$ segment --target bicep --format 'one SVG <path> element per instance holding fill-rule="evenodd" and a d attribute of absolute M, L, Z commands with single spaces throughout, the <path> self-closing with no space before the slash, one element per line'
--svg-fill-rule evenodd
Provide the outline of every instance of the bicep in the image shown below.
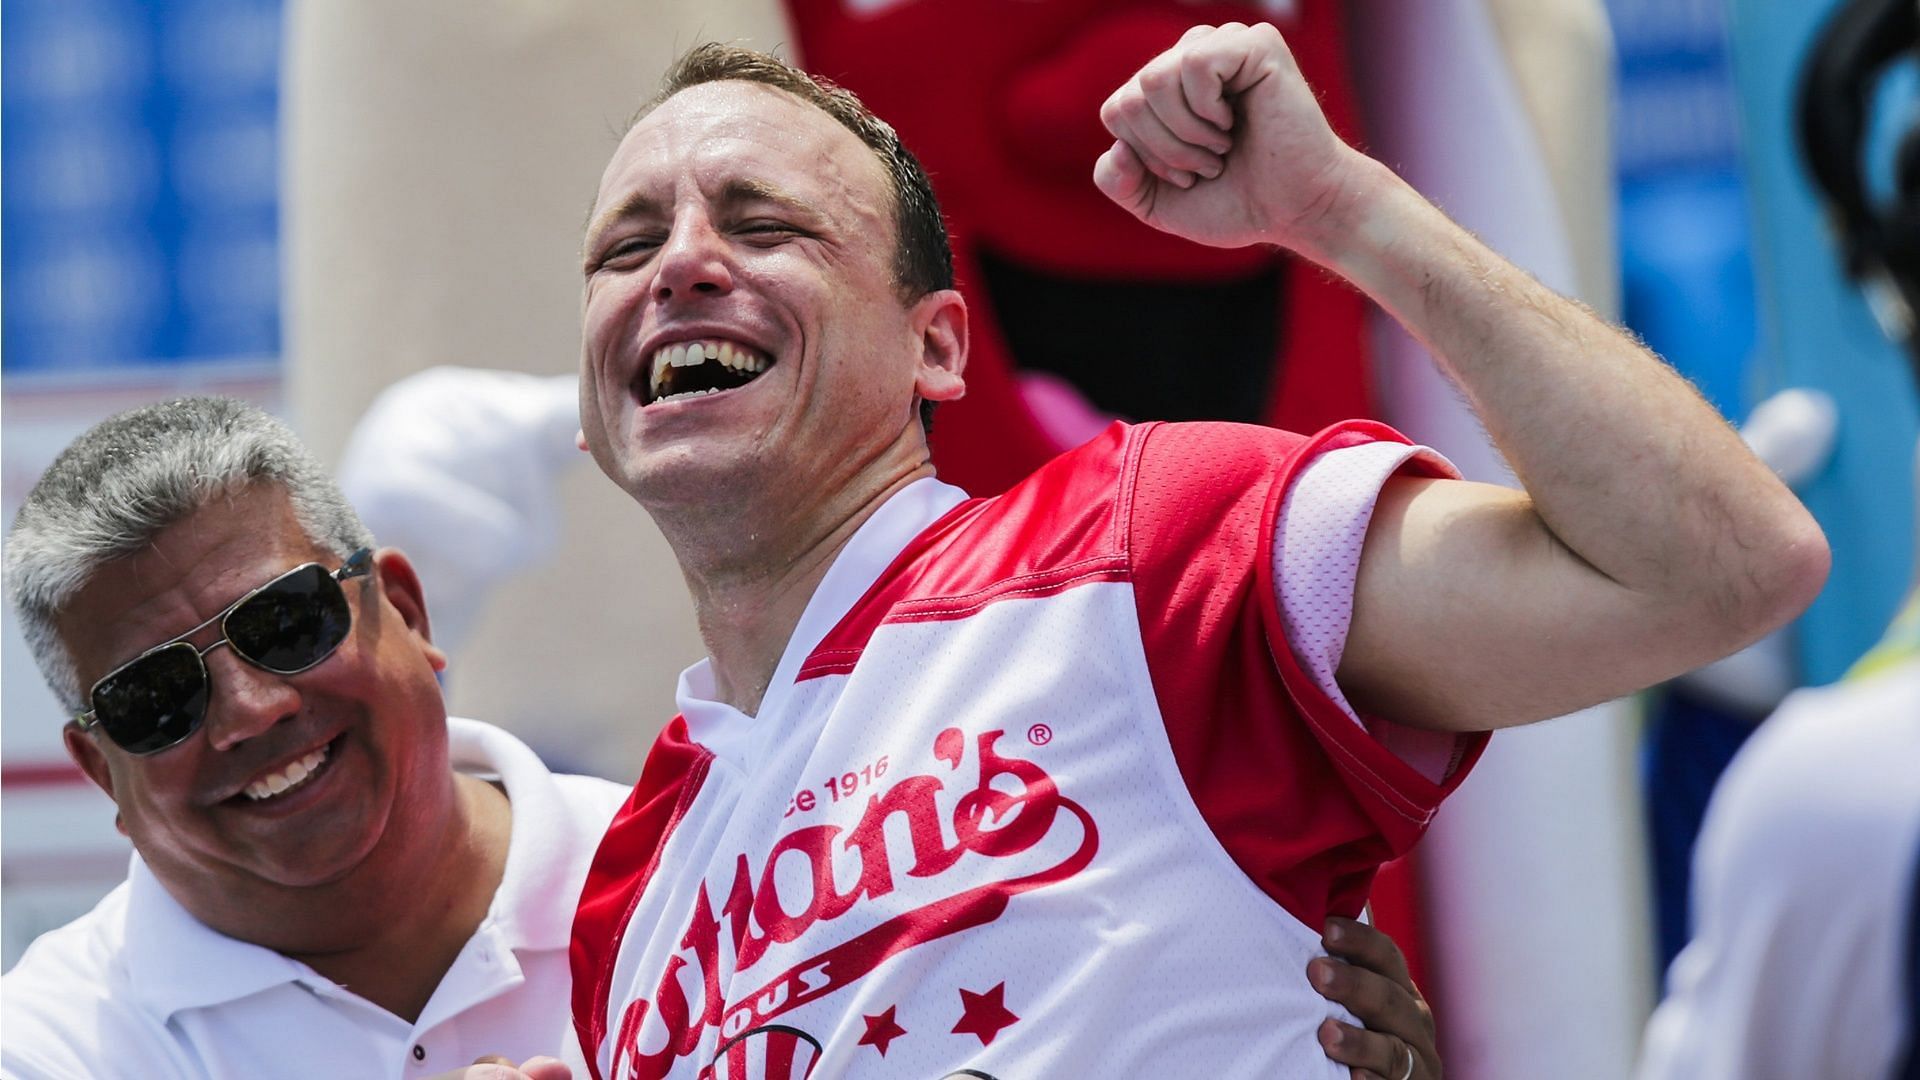
<path fill-rule="evenodd" d="M 1594 569 L 1552 534 L 1522 491 L 1465 481 L 1397 477 L 1384 484 L 1364 542 L 1355 588 L 1352 624 L 1337 675 L 1341 686 L 1361 713 L 1417 727 L 1448 730 L 1488 730 L 1557 716 L 1622 695 L 1678 673 L 1710 657 L 1694 657 L 1675 629 L 1680 623 L 1648 599 Z"/>

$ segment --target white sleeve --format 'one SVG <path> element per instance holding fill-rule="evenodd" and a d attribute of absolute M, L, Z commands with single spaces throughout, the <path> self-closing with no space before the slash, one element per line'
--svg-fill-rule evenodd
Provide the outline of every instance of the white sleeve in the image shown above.
<path fill-rule="evenodd" d="M 1355 585 L 1364 539 L 1383 483 L 1411 460 L 1423 459 L 1454 475 L 1453 467 L 1431 448 L 1384 441 L 1334 449 L 1317 456 L 1300 470 L 1283 500 L 1275 528 L 1274 577 L 1278 603 L 1289 646 L 1318 687 L 1354 721 L 1363 725 L 1378 741 L 1437 783 L 1455 758 L 1458 739 L 1452 733 L 1419 731 L 1376 718 L 1360 718 L 1335 680 L 1351 621 Z"/>

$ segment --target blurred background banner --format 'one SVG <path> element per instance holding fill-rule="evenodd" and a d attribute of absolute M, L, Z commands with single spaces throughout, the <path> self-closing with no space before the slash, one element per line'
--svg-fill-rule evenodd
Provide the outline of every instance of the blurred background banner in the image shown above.
<path fill-rule="evenodd" d="M 278 127 L 282 12 L 279 0 L 10 0 L 0 12 L 4 43 L 1 149 L 4 157 L 4 370 L 10 384 L 29 377 L 123 379 L 136 369 L 273 363 L 280 350 Z"/>

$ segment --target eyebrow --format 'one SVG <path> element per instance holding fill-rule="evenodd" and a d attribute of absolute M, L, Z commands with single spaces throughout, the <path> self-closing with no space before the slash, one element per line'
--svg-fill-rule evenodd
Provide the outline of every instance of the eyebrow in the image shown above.
<path fill-rule="evenodd" d="M 734 209 L 744 204 L 757 203 L 771 203 L 813 220 L 823 220 L 826 216 L 813 204 L 775 185 L 753 178 L 739 178 L 726 181 L 716 202 L 722 209 Z M 635 192 L 622 199 L 618 204 L 590 220 L 585 232 L 583 245 L 590 253 L 598 238 L 620 221 L 636 218 L 665 216 L 666 210 L 661 202 L 649 195 Z"/>

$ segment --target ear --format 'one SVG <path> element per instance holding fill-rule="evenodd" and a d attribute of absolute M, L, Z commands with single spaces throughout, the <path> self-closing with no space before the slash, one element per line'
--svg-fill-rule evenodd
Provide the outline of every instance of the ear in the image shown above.
<path fill-rule="evenodd" d="M 968 315 L 965 300 L 957 290 L 948 289 L 931 292 L 916 302 L 913 309 L 913 325 L 921 346 L 920 361 L 915 384 L 918 398 L 931 401 L 948 401 L 958 399 L 965 394 L 964 372 L 968 349 Z"/>
<path fill-rule="evenodd" d="M 75 723 L 69 722 L 62 728 L 62 739 L 69 756 L 85 775 L 111 798 L 114 794 L 110 767 L 105 753 L 94 740 Z"/>
<path fill-rule="evenodd" d="M 445 653 L 431 643 L 429 618 L 424 597 L 424 590 L 416 571 L 403 553 L 396 548 L 382 547 L 373 556 L 380 588 L 386 599 L 399 613 L 403 621 L 419 640 L 434 670 L 443 672 L 449 662 Z"/>

